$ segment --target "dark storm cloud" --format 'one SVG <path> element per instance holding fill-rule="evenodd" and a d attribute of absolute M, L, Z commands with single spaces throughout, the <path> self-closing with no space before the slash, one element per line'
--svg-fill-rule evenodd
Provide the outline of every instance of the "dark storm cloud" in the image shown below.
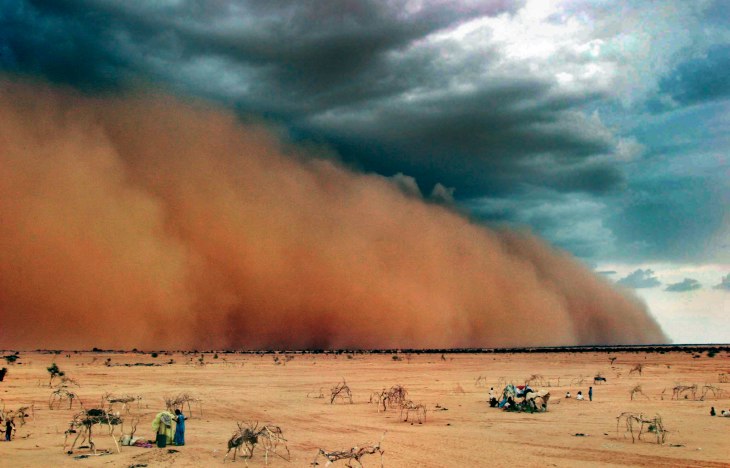
<path fill-rule="evenodd" d="M 243 117 L 263 118 L 283 129 L 292 140 L 325 145 L 352 167 L 392 177 L 408 193 L 445 201 L 472 208 L 477 219 L 527 225 L 559 246 L 588 258 L 616 243 L 625 256 L 638 259 L 693 257 L 717 223 L 718 207 L 699 178 L 689 195 L 627 181 L 626 163 L 634 157 L 623 152 L 627 135 L 619 126 L 608 123 L 612 108 L 634 127 L 642 118 L 620 100 L 656 101 L 663 111 L 724 99 L 729 93 L 723 71 L 729 64 L 728 47 L 695 48 L 697 41 L 679 34 L 669 48 L 664 37 L 674 31 L 704 38 L 722 35 L 699 33 L 693 15 L 706 6 L 669 5 L 655 22 L 631 23 L 643 4 L 620 3 L 609 8 L 590 2 L 570 2 L 539 25 L 521 16 L 524 0 L 499 0 L 476 2 L 337 1 L 225 1 L 123 2 L 108 0 L 0 0 L 0 70 L 40 77 L 90 91 L 158 86 L 176 93 L 213 99 L 236 110 Z M 651 156 L 663 151 L 666 130 L 652 128 L 637 137 Z M 724 3 L 715 2 L 702 15 L 715 32 L 728 30 Z M 702 138 L 690 134 L 682 142 L 670 142 L 677 151 L 690 152 Z M 515 201 L 502 213 L 474 202 L 486 199 Z M 568 210 L 574 194 L 591 197 L 594 203 Z M 678 208 L 687 221 L 679 227 L 669 225 Z M 618 203 L 621 209 L 592 211 L 586 207 L 605 207 L 605 201 Z M 647 38 L 648 58 L 633 48 Z M 520 43 L 520 38 L 537 30 L 546 33 Z M 630 176 L 648 171 L 637 162 Z"/>
<path fill-rule="evenodd" d="M 727 45 L 723 44 L 711 48 L 704 56 L 686 61 L 679 65 L 675 73 L 665 78 L 662 83 L 662 91 L 670 96 L 677 103 L 684 105 L 696 104 L 710 101 L 726 99 L 730 97 L 730 81 L 727 76 L 730 69 L 730 49 Z"/>
<path fill-rule="evenodd" d="M 577 109 L 599 97 L 601 93 L 556 91 L 552 78 L 532 76 L 520 70 L 487 78 L 482 75 L 505 57 L 496 44 L 489 47 L 489 37 L 481 38 L 482 51 L 466 55 L 454 41 L 444 40 L 436 46 L 427 39 L 431 33 L 448 31 L 470 19 L 515 12 L 523 2 L 501 1 L 465 3 L 433 2 L 411 11 L 405 2 L 238 2 L 155 4 L 85 0 L 63 2 L 33 1 L 1 3 L 7 26 L 0 34 L 3 68 L 45 76 L 55 81 L 93 89 L 123 86 L 148 81 L 166 84 L 176 90 L 225 101 L 245 113 L 253 112 L 281 122 L 296 139 L 316 140 L 338 149 L 343 159 L 356 166 L 390 175 L 401 172 L 415 177 L 426 194 L 438 183 L 455 188 L 459 197 L 511 191 L 514 185 L 527 183 L 563 191 L 605 192 L 620 185 L 623 175 L 613 163 L 593 159 L 616 151 L 616 139 L 610 131 Z M 470 84 L 466 89 L 451 86 L 454 80 Z M 408 95 L 419 92 L 425 95 L 412 100 Z"/>
<path fill-rule="evenodd" d="M 671 284 L 668 285 L 665 289 L 665 291 L 674 292 L 686 292 L 701 289 L 701 284 L 695 279 L 689 278 L 685 278 L 683 281 Z"/>
<path fill-rule="evenodd" d="M 606 224 L 613 232 L 622 248 L 616 255 L 626 260 L 655 261 L 669 260 L 682 262 L 695 260 L 708 261 L 717 260 L 716 253 L 707 249 L 719 232 L 727 227 L 725 218 L 730 197 L 726 180 L 721 172 L 714 176 L 688 176 L 666 175 L 645 180 L 636 180 L 623 196 L 618 210 L 606 219 Z"/>
<path fill-rule="evenodd" d="M 567 194 L 558 192 L 532 189 L 520 194 L 504 198 L 480 198 L 468 201 L 465 205 L 479 220 L 491 224 L 523 229 L 527 227 L 550 241 L 555 245 L 585 259 L 597 256 L 605 256 L 612 253 L 613 243 L 612 233 L 602 225 L 601 219 L 605 216 L 607 207 L 584 194 Z"/>
<path fill-rule="evenodd" d="M 661 282 L 655 277 L 653 269 L 638 269 L 617 281 L 617 284 L 631 288 L 637 289 L 642 288 L 652 288 L 661 285 Z"/>

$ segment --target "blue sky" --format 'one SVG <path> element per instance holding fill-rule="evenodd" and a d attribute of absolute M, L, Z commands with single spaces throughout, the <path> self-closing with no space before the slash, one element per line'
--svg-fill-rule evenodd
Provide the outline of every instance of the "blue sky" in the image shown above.
<path fill-rule="evenodd" d="M 180 95 L 207 98 L 236 110 L 242 119 L 266 120 L 290 140 L 325 146 L 354 169 L 417 182 L 420 193 L 450 204 L 481 223 L 529 229 L 569 252 L 642 297 L 674 342 L 730 341 L 729 279 L 730 269 L 730 76 L 730 3 L 723 1 L 471 1 L 203 2 L 176 0 L 155 2 L 0 0 L 0 70 L 44 79 L 97 94 L 152 87 Z"/>

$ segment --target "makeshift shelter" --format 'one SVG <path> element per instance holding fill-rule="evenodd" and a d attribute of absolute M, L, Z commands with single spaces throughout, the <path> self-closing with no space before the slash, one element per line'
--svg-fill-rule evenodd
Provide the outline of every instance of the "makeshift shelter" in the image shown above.
<path fill-rule="evenodd" d="M 501 393 L 501 397 L 497 406 L 502 409 L 508 411 L 536 412 L 538 411 L 542 412 L 547 411 L 547 404 L 550 396 L 549 392 L 543 390 L 536 391 L 528 385 L 520 386 L 516 386 L 512 384 L 507 384 Z"/>

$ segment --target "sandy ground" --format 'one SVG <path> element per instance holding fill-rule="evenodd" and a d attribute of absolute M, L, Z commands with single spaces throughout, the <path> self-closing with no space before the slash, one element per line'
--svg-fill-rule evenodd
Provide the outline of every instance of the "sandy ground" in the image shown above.
<path fill-rule="evenodd" d="M 470 354 L 414 355 L 395 362 L 390 355 L 297 355 L 286 364 L 274 364 L 273 355 L 221 354 L 217 360 L 207 353 L 205 366 L 194 365 L 198 358 L 180 353 L 158 355 L 102 353 L 21 353 L 20 365 L 7 365 L 9 373 L 0 386 L 0 395 L 6 411 L 34 403 L 34 412 L 12 442 L 0 442 L 0 466 L 216 466 L 222 464 L 228 439 L 236 427 L 236 420 L 277 424 L 283 429 L 292 456 L 289 462 L 276 457 L 269 460 L 270 467 L 309 466 L 320 447 L 330 451 L 378 441 L 385 430 L 383 464 L 388 467 L 545 466 L 680 466 L 709 467 L 730 466 L 730 418 L 709 417 L 710 407 L 730 409 L 730 384 L 718 383 L 720 372 L 730 372 L 730 353 L 724 351 L 712 357 L 683 352 L 655 353 L 605 353 Z M 96 448 L 112 450 L 112 454 L 76 460 L 72 458 L 89 451 L 77 448 L 72 456 L 63 452 L 64 432 L 78 407 L 49 410 L 48 366 L 53 362 L 81 385 L 73 388 L 87 408 L 98 406 L 102 393 L 142 395 L 140 407 L 132 405 L 131 414 L 141 418 L 136 435 L 153 438 L 150 423 L 154 414 L 164 408 L 163 397 L 186 391 L 202 400 L 202 416 L 195 406 L 187 424 L 186 445 L 173 454 L 168 449 L 124 447 L 119 455 L 111 438 L 96 429 Z M 487 407 L 488 388 L 506 380 L 521 383 L 531 374 L 542 374 L 552 396 L 549 412 L 537 414 L 509 413 Z M 413 401 L 426 404 L 429 410 L 424 424 L 401 422 L 397 410 L 379 414 L 369 399 L 371 392 L 396 384 L 404 385 Z M 666 445 L 657 445 L 651 436 L 635 443 L 617 431 L 616 416 L 625 411 L 661 416 L 670 433 Z M 726 390 L 720 398 L 708 397 L 705 401 L 671 400 L 672 387 L 678 383 L 712 384 Z M 352 390 L 354 403 L 329 404 L 329 398 L 316 398 L 321 390 L 328 397 L 330 388 L 344 378 Z M 594 387 L 594 402 L 563 399 L 567 390 L 586 393 L 596 372 L 601 372 L 609 381 Z M 629 390 L 639 383 L 648 396 L 630 401 Z M 124 363 L 166 363 L 172 358 L 175 364 L 156 367 L 124 367 Z M 364 457 L 365 467 L 380 466 L 378 454 Z M 264 466 L 263 452 L 256 452 L 249 466 Z M 627 375 L 636 363 L 645 365 L 642 375 Z M 486 379 L 487 387 L 475 385 L 480 375 Z M 617 356 L 613 367 L 607 357 Z M 111 368 L 103 364 L 110 357 Z"/>

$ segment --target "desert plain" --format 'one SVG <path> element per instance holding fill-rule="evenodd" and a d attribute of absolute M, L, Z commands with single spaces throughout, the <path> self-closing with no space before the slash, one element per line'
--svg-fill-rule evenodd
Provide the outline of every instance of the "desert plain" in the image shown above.
<path fill-rule="evenodd" d="M 9 467 L 44 466 L 97 467 L 163 466 L 188 467 L 223 465 L 229 439 L 239 423 L 274 424 L 282 428 L 289 453 L 288 461 L 273 454 L 268 459 L 269 467 L 310 467 L 319 448 L 330 451 L 377 443 L 382 437 L 383 467 L 558 466 L 668 466 L 711 467 L 730 466 L 730 418 L 718 417 L 721 409 L 730 410 L 730 385 L 722 374 L 730 374 L 730 352 L 726 346 L 716 353 L 677 348 L 641 351 L 540 352 L 522 353 L 330 353 L 326 354 L 278 353 L 202 353 L 160 352 L 154 357 L 150 352 L 21 352 L 17 363 L 4 365 L 9 371 L 0 386 L 0 399 L 5 411 L 33 405 L 23 426 L 16 419 L 17 432 L 12 442 L 0 442 L 0 465 Z M 99 455 L 76 459 L 90 450 L 76 447 L 71 454 L 64 452 L 64 433 L 82 401 L 84 408 L 98 408 L 105 393 L 142 397 L 127 408 L 117 407 L 129 433 L 131 419 L 139 418 L 135 436 L 154 439 L 151 422 L 155 414 L 165 409 L 164 398 L 186 393 L 200 400 L 188 412 L 186 446 L 161 448 L 122 447 L 119 454 L 112 439 L 98 425 L 92 430 Z M 506 382 L 522 385 L 532 376 L 532 386 L 551 392 L 547 413 L 509 413 L 488 406 L 489 387 L 499 393 Z M 410 399 L 427 407 L 426 421 L 403 421 L 398 410 L 379 411 L 369 399 L 373 393 L 395 385 L 404 386 Z M 623 412 L 641 413 L 649 418 L 659 414 L 668 432 L 664 445 L 650 432 L 634 442 L 616 419 Z M 50 388 L 47 368 L 53 363 L 77 384 L 68 383 L 68 389 L 78 396 L 69 410 L 67 401 L 49 410 Z M 352 391 L 352 400 L 330 402 L 330 389 L 344 380 Z M 265 466 L 264 451 L 256 449 L 251 460 L 224 461 L 235 466 Z M 593 386 L 593 402 L 565 398 L 566 391 L 586 393 Z M 672 387 L 697 384 L 698 391 L 673 398 Z M 381 457 L 376 454 L 361 458 L 364 467 L 380 467 Z M 718 396 L 709 391 L 701 398 L 705 384 L 722 390 Z M 600 372 L 607 382 L 593 385 L 593 377 Z M 630 391 L 639 384 L 643 392 L 630 399 Z M 709 415 L 711 405 L 719 413 L 715 418 Z M 640 363 L 643 372 L 629 372 Z M 332 466 L 347 466 L 343 460 Z M 319 467 L 327 460 L 318 458 Z"/>

